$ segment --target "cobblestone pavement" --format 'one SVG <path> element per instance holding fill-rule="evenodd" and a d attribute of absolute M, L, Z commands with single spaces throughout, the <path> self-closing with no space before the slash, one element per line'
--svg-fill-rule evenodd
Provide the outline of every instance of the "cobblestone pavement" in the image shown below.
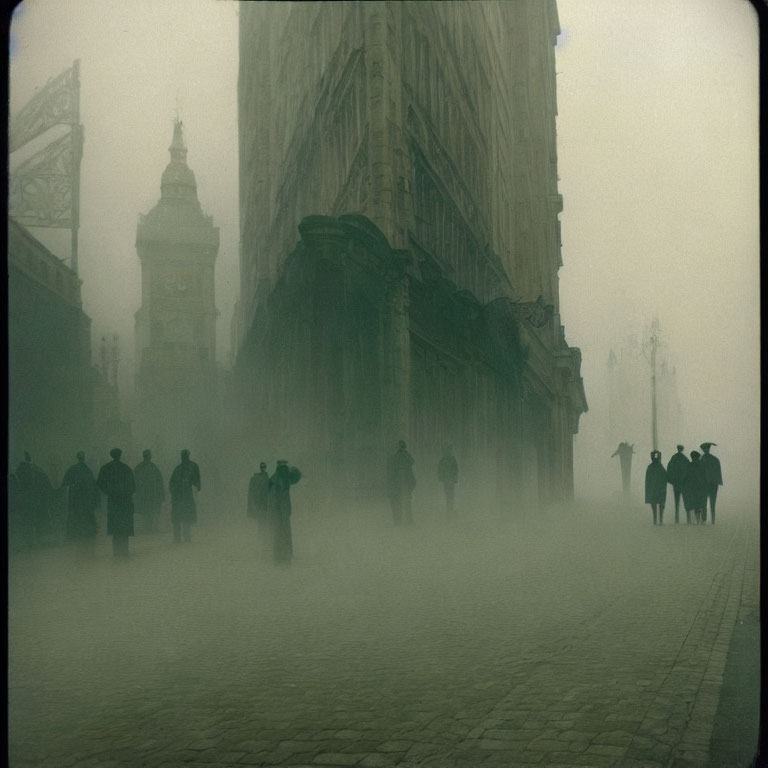
<path fill-rule="evenodd" d="M 129 561 L 114 561 L 107 539 L 100 541 L 95 561 L 80 564 L 68 547 L 14 556 L 9 565 L 9 746 L 11 766 L 146 767 L 205 766 L 326 766 L 468 768 L 479 766 L 705 766 L 726 657 L 739 606 L 758 599 L 757 513 L 739 515 L 722 503 L 716 526 L 651 526 L 648 510 L 575 510 L 503 521 L 488 518 L 472 526 L 464 515 L 445 525 L 435 515 L 408 528 L 392 529 L 383 510 L 325 520 L 294 512 L 295 562 L 290 568 L 274 568 L 257 550 L 251 521 L 223 518 L 196 526 L 192 544 L 172 545 L 169 533 L 136 536 Z"/>

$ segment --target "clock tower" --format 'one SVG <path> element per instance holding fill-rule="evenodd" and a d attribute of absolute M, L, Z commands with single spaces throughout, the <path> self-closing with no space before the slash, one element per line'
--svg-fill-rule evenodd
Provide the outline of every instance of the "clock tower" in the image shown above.
<path fill-rule="evenodd" d="M 146 446 L 161 452 L 177 452 L 180 447 L 192 447 L 209 432 L 216 389 L 216 321 L 218 312 L 215 306 L 214 267 L 219 245 L 219 230 L 203 212 L 198 200 L 195 176 L 188 166 L 181 122 L 176 120 L 170 149 L 170 161 L 162 175 L 160 200 L 148 214 L 140 216 L 135 240 L 142 271 L 142 303 L 135 315 L 136 359 L 138 363 L 136 423 L 137 433 Z"/>

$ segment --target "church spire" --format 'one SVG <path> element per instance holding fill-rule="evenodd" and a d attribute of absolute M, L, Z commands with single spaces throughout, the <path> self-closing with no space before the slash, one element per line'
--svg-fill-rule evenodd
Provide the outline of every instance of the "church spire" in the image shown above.
<path fill-rule="evenodd" d="M 161 181 L 161 198 L 166 199 L 176 199 L 189 200 L 197 204 L 197 190 L 194 174 L 187 164 L 187 149 L 184 142 L 181 120 L 177 118 L 174 122 L 174 129 L 172 142 L 169 148 L 170 162 L 163 173 Z"/>
<path fill-rule="evenodd" d="M 186 149 L 183 138 L 182 123 L 177 116 L 174 122 L 174 130 L 172 142 L 169 150 L 172 162 L 181 162 L 186 164 L 187 149 Z"/>

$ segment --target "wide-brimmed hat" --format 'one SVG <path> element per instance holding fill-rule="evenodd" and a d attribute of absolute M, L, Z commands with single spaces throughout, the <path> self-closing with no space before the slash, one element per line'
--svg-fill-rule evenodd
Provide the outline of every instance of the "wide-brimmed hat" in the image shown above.
<path fill-rule="evenodd" d="M 700 447 L 703 451 L 712 446 L 716 446 L 718 444 L 711 442 L 705 442 L 700 445 Z"/>

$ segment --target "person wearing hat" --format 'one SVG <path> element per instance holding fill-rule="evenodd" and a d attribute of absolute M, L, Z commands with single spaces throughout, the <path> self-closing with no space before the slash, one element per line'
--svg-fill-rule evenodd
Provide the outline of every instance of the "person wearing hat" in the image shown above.
<path fill-rule="evenodd" d="M 698 525 L 705 522 L 706 491 L 705 468 L 700 458 L 701 454 L 695 450 L 690 453 L 690 461 L 683 484 L 683 497 L 688 523 L 691 523 L 690 512 L 694 511 L 695 521 Z"/>
<path fill-rule="evenodd" d="M 718 445 L 711 442 L 706 442 L 699 445 L 703 452 L 701 459 L 704 468 L 706 497 L 709 501 L 711 516 L 711 523 L 715 524 L 715 508 L 718 489 L 718 486 L 723 485 L 720 461 L 718 458 L 710 454 L 710 447 Z M 705 503 L 703 520 L 706 524 L 706 505 Z"/>
<path fill-rule="evenodd" d="M 84 555 L 93 555 L 98 526 L 95 515 L 95 511 L 98 505 L 99 492 L 94 475 L 85 462 L 85 455 L 83 451 L 79 451 L 76 455 L 77 463 L 67 468 L 60 486 L 68 488 L 68 511 L 66 525 L 66 531 L 67 537 L 80 542 Z"/>
<path fill-rule="evenodd" d="M 249 483 L 247 503 L 247 516 L 256 521 L 258 538 L 263 548 L 271 541 L 269 529 L 270 524 L 268 512 L 269 490 L 270 479 L 265 461 L 259 464 L 259 472 L 253 474 Z"/>
<path fill-rule="evenodd" d="M 667 474 L 665 469 L 661 462 L 661 451 L 655 450 L 650 453 L 651 461 L 646 470 L 645 483 L 645 503 L 650 504 L 652 509 L 653 519 L 653 524 L 657 525 L 657 513 L 658 515 L 658 524 L 663 525 L 663 516 L 666 499 L 667 487 Z"/>
<path fill-rule="evenodd" d="M 683 452 L 684 446 L 680 444 L 676 445 L 677 451 L 670 459 L 667 466 L 667 475 L 668 483 L 672 485 L 673 489 L 675 508 L 675 524 L 679 524 L 679 507 L 682 494 L 682 488 L 686 473 L 690 462 Z"/>
<path fill-rule="evenodd" d="M 145 530 L 150 533 L 156 531 L 156 524 L 161 512 L 162 506 L 165 499 L 165 487 L 160 469 L 152 461 L 152 455 L 150 449 L 145 449 L 142 453 L 143 460 L 134 469 L 136 488 L 135 500 L 136 512 L 141 515 L 144 521 Z"/>
<path fill-rule="evenodd" d="M 107 498 L 107 535 L 112 536 L 113 542 L 113 554 L 117 557 L 127 557 L 129 553 L 129 537 L 134 535 L 134 517 L 133 495 L 135 491 L 135 480 L 133 472 L 127 465 L 120 461 L 122 453 L 120 448 L 113 448 L 110 452 L 112 461 L 102 466 L 97 479 L 97 486 Z"/>
<path fill-rule="evenodd" d="M 290 495 L 290 486 L 298 483 L 301 478 L 301 472 L 294 466 L 289 467 L 287 460 L 282 459 L 277 461 L 276 469 L 269 481 L 269 514 L 271 519 L 273 546 L 273 555 L 275 564 L 290 564 L 293 554 L 291 520 L 292 507 Z"/>
<path fill-rule="evenodd" d="M 387 468 L 387 477 L 388 493 L 395 525 L 399 525 L 405 518 L 405 523 L 412 523 L 411 496 L 416 484 L 413 468 L 414 461 L 407 449 L 405 441 L 400 440 L 394 454 L 390 456 Z"/>
<path fill-rule="evenodd" d="M 190 454 L 189 450 L 183 449 L 180 454 L 181 462 L 174 470 L 169 482 L 169 488 L 171 495 L 171 516 L 173 527 L 174 543 L 191 542 L 191 525 L 197 521 L 195 501 L 193 487 L 200 491 L 201 485 L 199 466 L 189 458 Z"/>

